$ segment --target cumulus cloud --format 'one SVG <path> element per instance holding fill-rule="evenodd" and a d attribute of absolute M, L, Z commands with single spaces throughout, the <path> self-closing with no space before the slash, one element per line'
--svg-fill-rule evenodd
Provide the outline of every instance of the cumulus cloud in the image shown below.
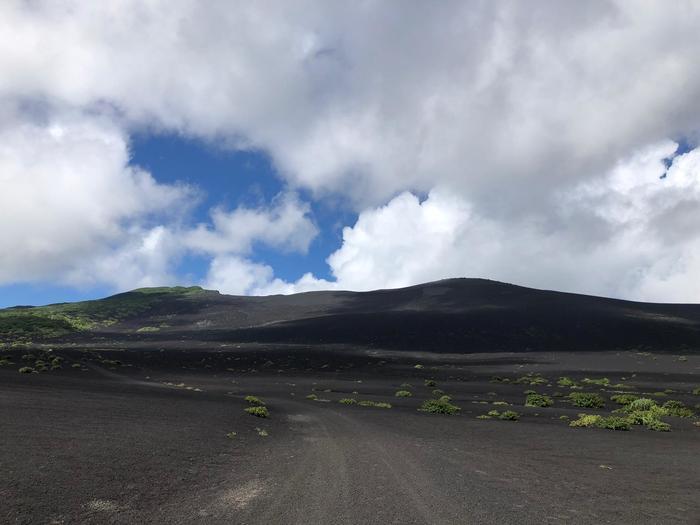
<path fill-rule="evenodd" d="M 196 1 L 125 0 L 107 5 L 78 1 L 28 3 L 15 0 L 0 6 L 0 97 L 36 98 L 50 105 L 108 108 L 129 127 L 155 126 L 205 138 L 221 138 L 238 146 L 255 145 L 268 151 L 288 181 L 321 194 L 333 191 L 354 200 L 361 209 L 405 190 L 430 191 L 434 186 L 449 184 L 483 201 L 485 206 L 507 206 L 509 210 L 540 205 L 542 192 L 605 171 L 614 161 L 642 145 L 695 132 L 699 116 L 700 74 L 698 67 L 700 6 L 688 1 L 669 10 L 667 2 L 645 2 L 644 7 L 627 1 L 559 2 L 443 2 L 438 6 L 418 2 L 345 4 L 334 2 L 208 2 L 206 10 Z"/>
<path fill-rule="evenodd" d="M 94 279 L 95 270 L 86 270 L 89 266 L 126 244 L 151 221 L 167 218 L 174 209 L 183 210 L 196 194 L 190 187 L 158 184 L 149 173 L 129 165 L 128 144 L 124 133 L 108 121 L 77 115 L 38 123 L 8 119 L 0 127 L 0 283 L 59 279 L 74 282 Z M 104 272 L 106 282 L 112 282 L 119 272 Z M 149 265 L 142 250 L 141 261 L 145 268 Z M 74 271 L 76 267 L 83 267 L 88 273 Z"/>
<path fill-rule="evenodd" d="M 434 190 L 423 201 L 407 191 L 383 206 L 361 213 L 355 225 L 344 229 L 342 246 L 328 258 L 335 279 L 333 283 L 315 281 L 308 275 L 297 283 L 286 283 L 287 288 L 267 275 L 268 283 L 256 282 L 256 289 L 268 292 L 333 288 L 357 290 L 405 286 L 438 279 L 459 276 L 483 277 L 538 287 L 648 300 L 679 300 L 685 297 L 700 297 L 700 233 L 694 226 L 700 218 L 700 148 L 675 156 L 677 144 L 666 141 L 645 148 L 619 163 L 606 174 L 560 194 L 558 209 L 529 214 L 517 223 L 493 219 L 479 213 L 478 207 L 460 195 L 438 189 Z"/>
<path fill-rule="evenodd" d="M 623 0 L 504 2 L 363 2 L 359 4 L 316 1 L 208 2 L 205 8 L 193 0 L 123 0 L 107 4 L 74 0 L 56 2 L 12 0 L 0 4 L 0 138 L 0 217 L 9 231 L 0 247 L 0 282 L 59 277 L 71 280 L 84 260 L 95 260 L 94 280 L 119 264 L 134 283 L 156 282 L 173 277 L 172 261 L 190 249 L 214 257 L 208 281 L 245 294 L 336 286 L 361 289 L 398 285 L 453 275 L 483 276 L 546 287 L 654 299 L 700 299 L 692 281 L 697 264 L 697 149 L 675 158 L 665 179 L 666 160 L 681 139 L 695 148 L 700 114 L 700 70 L 696 67 L 700 44 L 700 5 L 647 1 L 642 5 Z M 160 219 L 188 190 L 161 184 L 128 162 L 128 135 L 145 129 L 173 132 L 235 148 L 259 148 L 269 155 L 290 192 L 263 209 L 213 209 L 210 223 L 188 229 L 182 217 Z M 305 252 L 317 231 L 310 210 L 295 194 L 344 200 L 359 214 L 356 224 L 343 232 L 343 244 L 328 260 L 336 280 L 330 284 L 306 274 L 297 284 L 276 280 L 267 266 L 245 259 L 258 243 L 282 250 Z M 240 286 L 225 277 L 226 269 L 246 275 Z M 6 120 L 6 107 L 21 108 Z M 148 249 L 157 237 L 163 249 Z"/>
<path fill-rule="evenodd" d="M 297 195 L 290 193 L 282 193 L 275 198 L 272 206 L 268 207 L 249 208 L 242 206 L 230 212 L 218 207 L 211 212 L 212 226 L 201 224 L 185 235 L 184 243 L 192 249 L 212 254 L 236 253 L 243 254 L 251 251 L 255 242 L 286 251 L 307 252 L 310 243 L 319 231 L 311 219 L 309 204 L 300 201 Z"/>

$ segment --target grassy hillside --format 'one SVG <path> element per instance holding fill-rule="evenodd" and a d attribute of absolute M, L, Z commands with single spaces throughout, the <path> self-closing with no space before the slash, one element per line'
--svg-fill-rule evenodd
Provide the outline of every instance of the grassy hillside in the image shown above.
<path fill-rule="evenodd" d="M 145 314 L 157 307 L 164 301 L 198 295 L 205 291 L 200 287 L 173 287 L 143 288 L 115 295 L 104 299 L 35 307 L 17 307 L 0 310 L 0 339 L 18 341 L 49 337 L 56 337 L 79 331 L 89 330 L 101 326 L 107 326 Z"/>

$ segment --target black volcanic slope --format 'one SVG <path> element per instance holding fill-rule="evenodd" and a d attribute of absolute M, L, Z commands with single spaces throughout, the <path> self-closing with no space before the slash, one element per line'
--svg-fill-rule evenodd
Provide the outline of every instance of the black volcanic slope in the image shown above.
<path fill-rule="evenodd" d="M 118 295 L 99 301 L 57 306 L 72 309 L 72 315 L 86 311 L 97 321 L 80 337 L 107 337 L 116 334 L 137 339 L 160 340 L 195 338 L 199 340 L 306 344 L 335 343 L 394 349 L 418 349 L 428 351 L 461 353 L 491 351 L 637 349 L 674 350 L 700 347 L 700 305 L 640 303 L 533 289 L 481 279 L 451 279 L 401 289 L 366 292 L 315 292 L 284 296 L 252 297 L 229 296 L 196 288 L 182 289 L 145 289 Z M 24 314 L 33 309 L 17 309 Z"/>
<path fill-rule="evenodd" d="M 271 297 L 235 297 L 195 288 L 142 289 L 96 301 L 0 310 L 0 523 L 225 525 L 422 525 L 661 524 L 698 525 L 700 406 L 700 306 L 645 304 L 535 290 L 490 281 L 458 279 L 401 289 L 363 293 L 323 292 Z M 620 403 L 637 398 L 650 411 L 627 416 Z M 451 403 L 453 415 L 424 410 L 435 403 Z M 257 417 L 246 410 L 265 402 L 270 417 Z M 582 412 L 595 425 L 582 428 Z"/>

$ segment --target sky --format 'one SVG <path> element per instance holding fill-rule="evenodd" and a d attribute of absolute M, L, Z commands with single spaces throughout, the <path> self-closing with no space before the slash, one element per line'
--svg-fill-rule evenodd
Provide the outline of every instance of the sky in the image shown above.
<path fill-rule="evenodd" d="M 68 0 L 7 0 L 0 3 L 0 307 L 95 298 L 143 286 L 199 285 L 226 293 L 262 295 L 329 289 L 363 290 L 398 287 L 451 277 L 481 277 L 534 287 L 654 302 L 700 302 L 700 67 L 700 3 L 639 0 L 544 1 L 272 1 L 117 0 L 109 3 Z"/>

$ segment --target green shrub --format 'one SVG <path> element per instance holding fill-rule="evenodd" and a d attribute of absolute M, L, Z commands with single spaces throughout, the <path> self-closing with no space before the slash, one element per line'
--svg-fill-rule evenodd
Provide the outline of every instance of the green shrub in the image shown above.
<path fill-rule="evenodd" d="M 563 387 L 571 387 L 576 386 L 576 384 L 573 380 L 568 377 L 560 377 L 557 382 L 558 386 Z"/>
<path fill-rule="evenodd" d="M 626 418 L 615 416 L 610 416 L 608 417 L 603 417 L 598 420 L 596 424 L 599 428 L 602 428 L 614 430 L 626 431 L 630 430 L 632 425 L 630 421 Z"/>
<path fill-rule="evenodd" d="M 318 398 L 318 396 L 317 395 L 312 393 L 306 396 L 306 399 L 311 400 L 317 400 Z"/>
<path fill-rule="evenodd" d="M 417 364 L 413 366 L 415 367 L 413 368 L 418 369 L 422 369 L 425 367 L 421 364 Z"/>
<path fill-rule="evenodd" d="M 251 415 L 262 418 L 269 418 L 269 412 L 266 406 L 253 406 L 251 407 L 245 408 L 245 412 Z"/>
<path fill-rule="evenodd" d="M 605 377 L 601 378 L 593 378 L 595 379 L 587 378 L 582 379 L 582 383 L 587 384 L 589 384 L 601 386 L 609 386 L 610 382 L 609 378 Z"/>
<path fill-rule="evenodd" d="M 409 391 L 405 390 L 400 390 L 395 393 L 395 397 L 411 397 L 412 395 L 413 394 Z"/>
<path fill-rule="evenodd" d="M 693 395 L 699 395 L 700 397 L 700 388 L 696 388 L 692 390 Z"/>
<path fill-rule="evenodd" d="M 425 401 L 421 406 L 420 411 L 423 411 L 436 414 L 442 414 L 453 415 L 460 411 L 460 407 L 452 404 L 447 400 L 443 398 L 437 399 L 430 399 Z"/>
<path fill-rule="evenodd" d="M 503 401 L 494 401 L 492 404 L 492 405 L 497 406 L 507 406 L 511 405 L 507 402 Z"/>
<path fill-rule="evenodd" d="M 516 385 L 517 384 L 540 385 L 545 384 L 549 381 L 539 374 L 529 373 L 523 376 L 522 376 L 515 381 Z"/>
<path fill-rule="evenodd" d="M 490 380 L 491 383 L 510 383 L 511 380 L 507 377 L 496 376 L 492 376 Z"/>
<path fill-rule="evenodd" d="M 487 415 L 491 417 L 498 417 L 500 416 L 500 412 L 497 410 L 492 410 L 488 412 Z"/>
<path fill-rule="evenodd" d="M 595 427 L 602 418 L 602 416 L 598 415 L 578 414 L 578 419 L 570 422 L 569 425 L 571 427 Z"/>
<path fill-rule="evenodd" d="M 503 412 L 498 416 L 500 420 L 505 420 L 516 421 L 520 419 L 520 415 L 516 412 L 514 411 L 508 410 Z"/>
<path fill-rule="evenodd" d="M 79 363 L 74 363 L 70 366 L 73 368 L 80 368 L 83 366 Z"/>
<path fill-rule="evenodd" d="M 255 396 L 249 395 L 243 399 L 247 402 L 252 405 L 261 406 L 265 406 L 265 402 Z"/>
<path fill-rule="evenodd" d="M 232 432 L 234 431 L 227 433 L 226 436 L 227 437 L 230 439 L 234 439 L 237 435 L 237 432 Z"/>
<path fill-rule="evenodd" d="M 613 395 L 611 398 L 612 401 L 620 405 L 628 405 L 640 398 L 638 396 L 631 394 L 619 394 L 617 395 Z"/>
<path fill-rule="evenodd" d="M 653 420 L 646 425 L 647 428 L 653 431 L 666 432 L 670 431 L 671 427 L 670 425 L 666 423 L 659 420 Z"/>
<path fill-rule="evenodd" d="M 690 408 L 684 405 L 682 402 L 678 401 L 669 400 L 664 404 L 662 408 L 666 411 L 667 415 L 675 417 L 689 418 L 695 416 L 694 411 Z"/>
<path fill-rule="evenodd" d="M 439 389 L 434 389 L 432 392 L 432 393 L 435 397 L 439 397 L 445 395 L 445 393 L 443 390 Z"/>
<path fill-rule="evenodd" d="M 388 409 L 392 408 L 392 405 L 388 403 L 382 402 L 377 402 L 369 400 L 362 400 L 357 403 L 360 406 L 367 407 L 384 408 L 388 408 Z"/>
<path fill-rule="evenodd" d="M 343 398 L 339 400 L 339 403 L 347 405 L 350 405 L 357 404 L 357 400 L 353 398 Z"/>
<path fill-rule="evenodd" d="M 430 379 L 424 381 L 424 385 L 427 387 L 433 387 L 437 386 L 437 384 L 435 380 Z"/>
<path fill-rule="evenodd" d="M 605 406 L 605 403 L 603 397 L 596 393 L 574 392 L 569 394 L 568 398 L 574 406 L 586 408 L 601 408 Z"/>
<path fill-rule="evenodd" d="M 654 400 L 646 398 L 638 398 L 625 407 L 624 410 L 628 412 L 641 411 L 646 411 L 651 410 L 658 406 Z"/>
<path fill-rule="evenodd" d="M 19 368 L 19 373 L 31 373 L 35 372 L 35 369 L 31 367 L 25 367 L 27 366 Z"/>
<path fill-rule="evenodd" d="M 526 399 L 525 406 L 532 407 L 548 407 L 553 405 L 553 400 L 548 396 L 540 394 L 535 393 L 527 395 Z"/>
<path fill-rule="evenodd" d="M 412 388 L 412 385 L 408 383 L 403 383 L 399 386 L 403 389 L 408 389 Z"/>

